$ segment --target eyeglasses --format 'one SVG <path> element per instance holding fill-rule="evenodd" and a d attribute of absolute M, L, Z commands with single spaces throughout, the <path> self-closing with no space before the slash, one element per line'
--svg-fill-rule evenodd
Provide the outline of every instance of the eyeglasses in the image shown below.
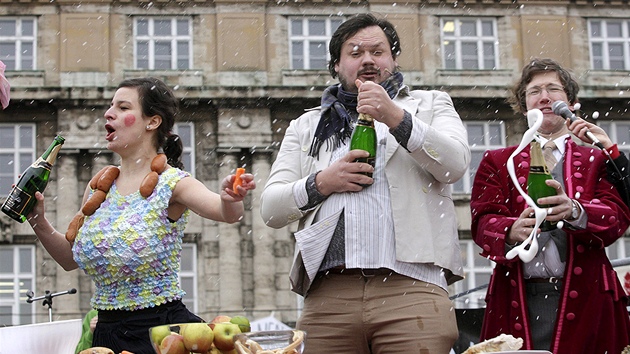
<path fill-rule="evenodd" d="M 563 93 L 564 91 L 564 87 L 560 85 L 554 84 L 548 84 L 550 85 L 542 86 L 534 86 L 530 88 L 525 91 L 526 95 L 526 96 L 531 97 L 539 96 L 542 92 L 544 89 L 549 95 Z"/>

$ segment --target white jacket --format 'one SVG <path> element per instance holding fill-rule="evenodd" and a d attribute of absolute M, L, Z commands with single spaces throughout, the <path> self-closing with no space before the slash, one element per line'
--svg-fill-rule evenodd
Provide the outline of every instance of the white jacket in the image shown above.
<path fill-rule="evenodd" d="M 398 261 L 407 262 L 432 263 L 442 268 L 449 284 L 462 279 L 463 273 L 457 230 L 457 223 L 450 185 L 462 177 L 470 163 L 470 151 L 467 140 L 467 133 L 450 97 L 442 91 L 403 90 L 394 100 L 398 106 L 412 114 L 413 129 L 419 129 L 423 121 L 427 125 L 424 144 L 419 149 L 409 152 L 389 133 L 386 144 L 386 173 L 390 188 L 396 243 L 396 257 Z M 307 155 L 322 111 L 315 109 L 304 114 L 291 122 L 286 132 L 261 198 L 261 215 L 267 225 L 274 228 L 280 228 L 299 220 L 299 230 L 312 225 L 317 209 L 304 212 L 297 207 L 293 194 L 293 186 L 296 181 L 307 178 L 311 174 L 328 167 L 332 153 L 321 147 L 318 159 Z M 304 271 L 300 253 L 296 250 L 296 256 L 291 274 L 292 290 L 301 295 L 305 294 L 313 279 L 308 279 Z"/>

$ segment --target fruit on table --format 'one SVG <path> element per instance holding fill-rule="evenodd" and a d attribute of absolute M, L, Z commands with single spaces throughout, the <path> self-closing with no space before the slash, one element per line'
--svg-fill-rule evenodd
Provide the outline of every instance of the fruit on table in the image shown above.
<path fill-rule="evenodd" d="M 167 336 L 171 334 L 171 330 L 169 325 L 161 325 L 163 326 L 159 326 L 151 328 L 151 332 L 150 335 L 152 343 L 154 343 L 157 347 L 161 344 L 163 339 Z"/>
<path fill-rule="evenodd" d="M 251 328 L 249 319 L 244 316 L 236 316 L 232 317 L 225 315 L 218 315 L 208 323 L 188 323 L 165 325 L 152 327 L 150 331 L 150 337 L 157 354 L 189 354 L 193 353 L 216 354 L 238 354 L 234 344 L 234 336 L 238 334 L 249 332 Z"/>
<path fill-rule="evenodd" d="M 163 339 L 161 343 L 158 348 L 160 354 L 189 354 L 185 347 L 182 335 L 175 333 L 171 333 Z"/>
<path fill-rule="evenodd" d="M 234 350 L 234 335 L 242 333 L 238 325 L 233 323 L 227 322 L 213 323 L 213 327 L 214 339 L 214 344 L 219 350 L 224 351 L 229 351 Z"/>
<path fill-rule="evenodd" d="M 196 353 L 205 353 L 209 351 L 213 345 L 214 335 L 213 331 L 207 323 L 190 323 L 181 326 L 180 333 L 183 337 L 183 342 L 186 349 L 191 352 Z"/>
<path fill-rule="evenodd" d="M 233 316 L 230 320 L 229 322 L 233 323 L 238 325 L 242 333 L 250 332 L 251 329 L 250 325 L 250 321 L 244 316 Z"/>
<path fill-rule="evenodd" d="M 218 315 L 209 323 L 225 323 L 230 322 L 231 318 L 230 316 L 224 315 Z"/>

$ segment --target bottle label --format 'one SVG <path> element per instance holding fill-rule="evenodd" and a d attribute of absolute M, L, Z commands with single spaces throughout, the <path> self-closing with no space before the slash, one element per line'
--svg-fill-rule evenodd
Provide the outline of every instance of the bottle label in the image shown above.
<path fill-rule="evenodd" d="M 367 163 L 371 165 L 373 167 L 375 167 L 376 157 L 368 157 L 366 158 L 359 158 L 355 159 L 355 162 Z M 370 172 L 364 172 L 361 174 L 367 175 L 365 176 L 373 177 L 373 174 Z"/>
<path fill-rule="evenodd" d="M 548 170 L 547 170 L 546 166 L 531 165 L 530 168 L 530 173 L 543 174 L 549 174 Z"/>
<path fill-rule="evenodd" d="M 3 212 L 10 211 L 19 215 L 23 215 L 24 210 L 33 196 L 16 186 L 11 193 L 7 198 L 2 207 Z"/>

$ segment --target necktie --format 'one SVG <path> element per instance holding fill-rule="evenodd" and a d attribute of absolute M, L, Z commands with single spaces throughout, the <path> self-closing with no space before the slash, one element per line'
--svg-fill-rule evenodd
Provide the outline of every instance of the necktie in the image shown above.
<path fill-rule="evenodd" d="M 552 171 L 557 163 L 557 160 L 553 154 L 554 149 L 556 148 L 556 143 L 555 145 L 554 141 L 550 140 L 544 145 L 543 150 L 543 156 L 550 172 Z"/>
<path fill-rule="evenodd" d="M 539 240 L 541 247 L 545 245 L 549 239 L 549 238 L 553 239 L 557 247 L 561 261 L 564 262 L 566 261 L 566 235 L 563 231 L 558 229 L 555 229 L 548 232 L 544 232 L 540 234 L 540 238 Z M 553 154 L 554 149 L 556 149 L 556 145 L 552 139 L 544 145 L 543 150 L 543 156 L 544 158 L 550 173 L 552 172 L 558 161 Z"/>

